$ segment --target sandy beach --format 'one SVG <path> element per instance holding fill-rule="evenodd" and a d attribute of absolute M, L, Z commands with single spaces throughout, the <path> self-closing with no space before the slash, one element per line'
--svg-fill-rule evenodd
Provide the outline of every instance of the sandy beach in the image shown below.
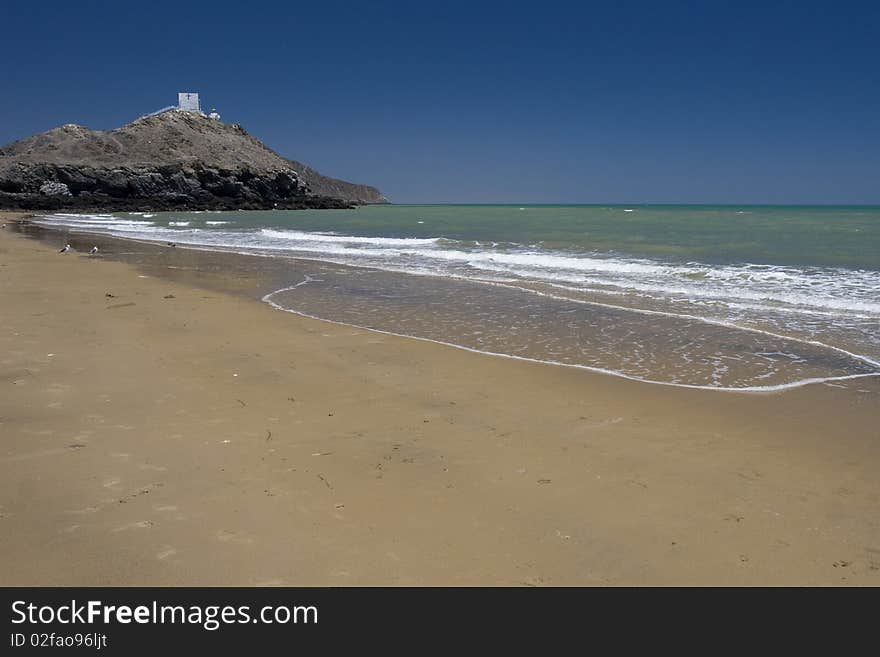
<path fill-rule="evenodd" d="M 81 249 L 59 256 L 60 238 L 37 241 L 14 231 L 15 214 L 5 213 L 0 231 L 0 516 L 0 585 L 761 585 L 880 585 L 880 380 L 871 377 L 839 385 L 812 385 L 779 393 L 748 394 L 674 388 L 548 365 L 499 358 L 285 314 L 241 293 L 257 280 L 231 267 L 202 283 L 186 249 L 164 249 L 165 274 L 114 259 L 111 246 L 91 258 Z"/>

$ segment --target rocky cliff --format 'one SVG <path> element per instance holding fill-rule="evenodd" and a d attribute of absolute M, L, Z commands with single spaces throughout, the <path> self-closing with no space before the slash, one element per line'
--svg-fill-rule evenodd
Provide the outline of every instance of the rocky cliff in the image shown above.
<path fill-rule="evenodd" d="M 290 164 L 299 174 L 313 194 L 342 199 L 356 203 L 369 204 L 378 204 L 390 202 L 376 187 L 349 182 L 325 176 L 303 163 L 293 160 L 287 160 Z"/>
<path fill-rule="evenodd" d="M 150 117 L 144 117 L 113 131 L 97 131 L 76 125 L 66 125 L 0 148 L 0 206 L 42 209 L 78 208 L 127 209 L 199 209 L 347 207 L 353 202 L 372 202 L 381 195 L 375 188 L 336 181 L 300 165 L 309 175 L 303 175 L 297 168 L 237 125 L 229 125 L 197 114 L 174 110 Z"/>

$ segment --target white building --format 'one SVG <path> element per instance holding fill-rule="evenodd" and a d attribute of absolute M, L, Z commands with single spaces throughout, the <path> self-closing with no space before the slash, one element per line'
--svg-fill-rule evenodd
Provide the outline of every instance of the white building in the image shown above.
<path fill-rule="evenodd" d="M 178 92 L 178 106 L 171 105 L 145 115 L 142 118 L 158 115 L 170 111 L 182 111 L 199 114 L 220 121 L 220 116 L 214 108 L 207 116 L 201 109 L 199 94 L 194 92 Z"/>
<path fill-rule="evenodd" d="M 199 97 L 199 93 L 183 92 L 178 92 L 178 110 L 201 113 Z"/>

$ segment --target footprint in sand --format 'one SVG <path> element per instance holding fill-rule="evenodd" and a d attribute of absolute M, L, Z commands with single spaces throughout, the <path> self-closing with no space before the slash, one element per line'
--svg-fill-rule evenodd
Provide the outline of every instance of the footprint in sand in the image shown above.
<path fill-rule="evenodd" d="M 171 546 L 167 546 L 161 550 L 155 555 L 158 560 L 164 560 L 176 554 L 177 554 L 177 550 Z"/>
<path fill-rule="evenodd" d="M 138 468 L 142 470 L 147 470 L 151 471 L 164 472 L 168 470 L 168 468 L 163 466 L 159 466 L 151 464 L 138 464 Z"/>
<path fill-rule="evenodd" d="M 147 520 L 140 521 L 131 523 L 117 527 L 112 530 L 112 533 L 115 533 L 132 529 L 145 529 L 153 526 L 155 524 L 151 521 Z"/>
<path fill-rule="evenodd" d="M 117 488 L 121 482 L 121 479 L 118 477 L 111 477 L 106 479 L 102 485 L 106 488 Z"/>
<path fill-rule="evenodd" d="M 590 421 L 585 424 L 583 428 L 595 429 L 602 428 L 615 425 L 625 420 L 623 417 L 616 417 L 614 418 L 607 419 L 596 421 Z M 586 417 L 581 417 L 580 419 L 585 421 Z"/>
<path fill-rule="evenodd" d="M 89 506 L 82 509 L 72 510 L 67 510 L 66 513 L 79 515 L 84 514 L 90 514 L 95 513 L 99 511 L 100 507 L 93 506 Z"/>
<path fill-rule="evenodd" d="M 225 530 L 219 530 L 215 536 L 220 542 L 227 543 L 231 543 L 247 545 L 251 544 L 255 541 L 252 538 L 239 535 L 234 532 L 232 532 Z"/>

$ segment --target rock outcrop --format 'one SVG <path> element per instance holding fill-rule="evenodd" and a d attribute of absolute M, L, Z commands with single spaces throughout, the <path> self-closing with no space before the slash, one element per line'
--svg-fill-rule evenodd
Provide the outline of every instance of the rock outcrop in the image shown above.
<path fill-rule="evenodd" d="M 313 171 L 319 191 L 315 192 L 293 165 L 238 126 L 221 123 L 195 113 L 172 111 L 139 119 L 115 131 L 97 131 L 69 124 L 0 148 L 0 206 L 42 209 L 79 208 L 99 208 L 111 210 L 146 209 L 255 209 L 323 207 L 349 207 L 354 202 L 370 202 L 379 190 L 340 181 L 339 196 L 322 192 L 333 188 L 329 179 Z M 354 197 L 345 186 L 374 192 L 357 192 L 363 199 Z"/>
<path fill-rule="evenodd" d="M 338 198 L 360 204 L 381 204 L 390 202 L 376 187 L 349 182 L 325 176 L 307 165 L 294 160 L 287 160 L 290 164 L 299 174 L 306 184 L 311 193 L 318 195 Z"/>

